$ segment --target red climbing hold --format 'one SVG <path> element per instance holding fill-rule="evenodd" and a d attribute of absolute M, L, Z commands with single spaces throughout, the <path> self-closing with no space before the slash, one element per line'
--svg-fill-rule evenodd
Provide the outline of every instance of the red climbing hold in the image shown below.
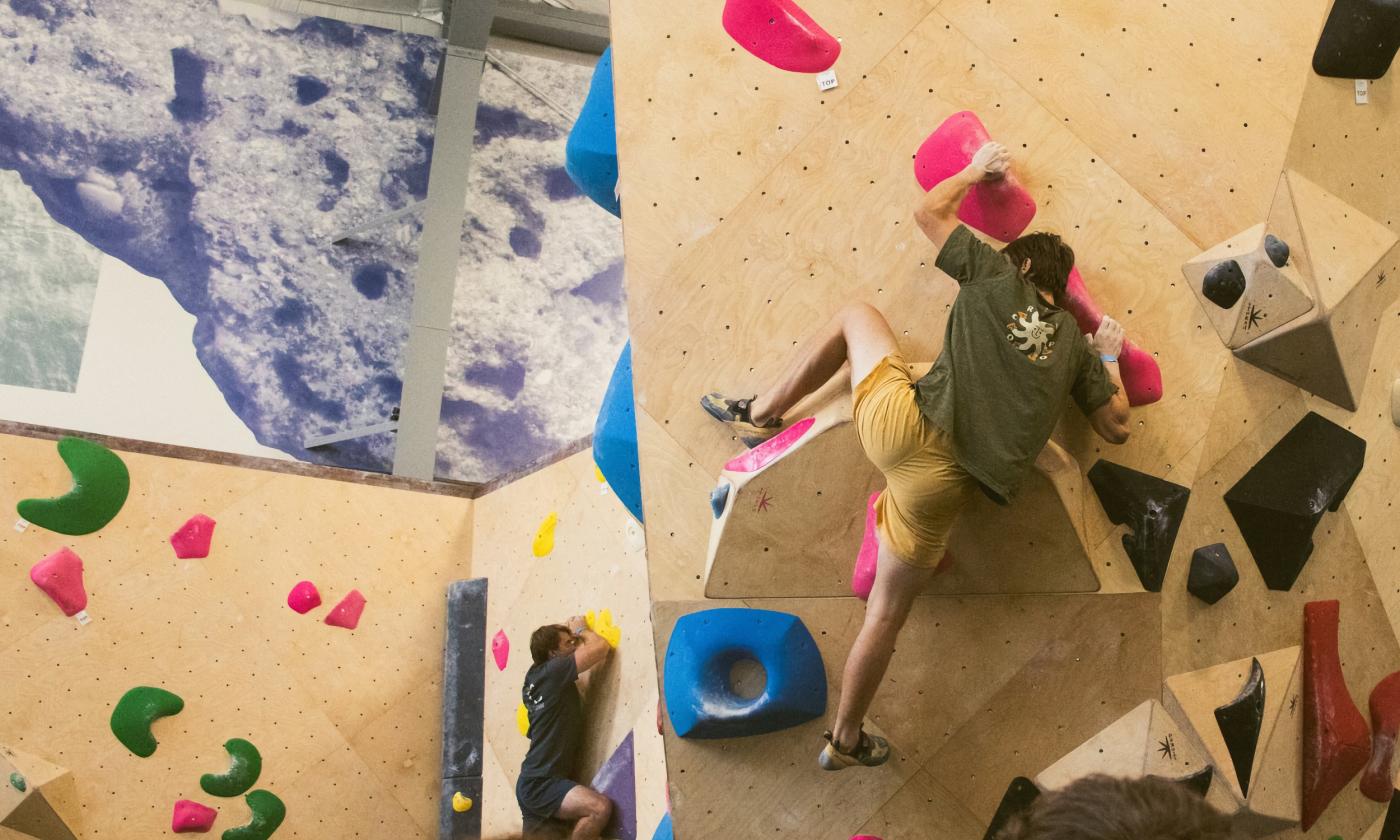
<path fill-rule="evenodd" d="M 65 546 L 34 565 L 30 571 L 31 580 L 53 600 L 67 616 L 73 616 L 87 608 L 87 595 L 83 581 L 83 563 L 77 554 Z"/>
<path fill-rule="evenodd" d="M 1151 355 L 1125 340 L 1118 358 L 1121 376 L 1131 406 L 1140 406 L 1154 403 L 1162 397 L 1163 389 L 1160 369 Z M 1089 334 L 1095 333 L 1104 316 L 1087 289 L 1076 266 L 1071 271 L 1063 301 L 1065 307 L 1075 318 L 1081 330 Z"/>
<path fill-rule="evenodd" d="M 183 799 L 176 802 L 173 809 L 172 826 L 172 831 L 176 833 L 204 833 L 209 831 L 217 816 L 217 811 L 200 803 Z"/>
<path fill-rule="evenodd" d="M 203 514 L 197 514 L 191 518 L 176 532 L 169 538 L 178 559 L 204 558 L 208 556 L 215 524 L 215 520 Z"/>
<path fill-rule="evenodd" d="M 302 580 L 296 584 L 287 596 L 288 606 L 297 613 L 304 614 L 320 605 L 322 601 L 318 591 L 314 583 L 308 580 Z"/>
<path fill-rule="evenodd" d="M 328 614 L 325 620 L 326 624 L 353 630 L 357 627 L 366 602 L 365 597 L 357 590 L 351 590 Z"/>
<path fill-rule="evenodd" d="M 780 69 L 803 73 L 819 73 L 828 69 L 836 62 L 841 50 L 840 42 L 829 34 L 792 0 L 726 0 L 722 21 L 724 29 L 738 44 L 757 57 Z"/>
<path fill-rule="evenodd" d="M 1338 646 L 1339 601 L 1311 601 L 1304 606 L 1304 718 L 1303 775 L 1301 827 L 1305 832 L 1311 827 L 1331 801 L 1366 764 L 1370 751 L 1369 731 L 1346 686 L 1340 663 Z"/>
<path fill-rule="evenodd" d="M 1389 802 L 1394 792 L 1392 761 L 1397 734 L 1400 729 L 1400 672 L 1395 672 L 1382 679 L 1372 691 L 1369 700 L 1369 708 L 1372 724 L 1371 758 L 1363 774 L 1360 787 L 1363 794 L 1378 802 Z"/>
<path fill-rule="evenodd" d="M 1001 178 L 983 181 L 972 186 L 959 209 L 958 218 L 969 226 L 1005 243 L 1018 238 L 1029 224 L 1037 210 L 1035 201 L 1011 171 Z M 923 142 L 914 157 L 915 175 L 921 187 L 926 191 L 947 178 L 963 170 L 972 160 L 976 152 L 991 139 L 987 130 L 975 113 L 963 110 L 950 116 Z"/>

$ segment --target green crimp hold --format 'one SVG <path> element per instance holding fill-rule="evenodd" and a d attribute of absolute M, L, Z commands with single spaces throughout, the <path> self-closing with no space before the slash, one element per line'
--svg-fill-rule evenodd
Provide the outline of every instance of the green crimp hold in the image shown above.
<path fill-rule="evenodd" d="M 12 772 L 9 777 L 9 782 L 14 788 L 20 792 L 25 792 L 27 788 L 27 783 L 23 775 L 18 772 Z"/>
<path fill-rule="evenodd" d="M 127 467 L 115 453 L 99 444 L 77 437 L 65 437 L 58 442 L 59 455 L 70 470 L 74 487 L 64 496 L 46 499 L 24 499 L 17 504 L 17 511 L 22 518 L 49 530 L 66 535 L 83 535 L 98 531 L 112 520 L 123 506 L 129 493 L 130 479 Z"/>
<path fill-rule="evenodd" d="M 138 686 L 126 692 L 118 702 L 111 716 L 111 728 L 117 739 L 133 753 L 143 758 L 151 756 L 156 751 L 157 741 L 150 730 L 156 718 L 178 714 L 184 708 L 184 701 L 178 696 L 163 689 L 145 686 Z"/>
<path fill-rule="evenodd" d="M 244 739 L 234 738 L 226 742 L 224 746 L 230 757 L 229 771 L 221 775 L 205 774 L 200 779 L 201 788 L 210 795 L 222 797 L 233 797 L 241 795 L 250 789 L 259 778 L 261 767 L 260 753 L 253 744 Z"/>
<path fill-rule="evenodd" d="M 252 818 L 248 824 L 224 830 L 221 840 L 268 840 L 284 820 L 286 812 L 285 804 L 276 796 L 265 790 L 255 790 L 245 796 L 245 800 L 252 813 Z"/>

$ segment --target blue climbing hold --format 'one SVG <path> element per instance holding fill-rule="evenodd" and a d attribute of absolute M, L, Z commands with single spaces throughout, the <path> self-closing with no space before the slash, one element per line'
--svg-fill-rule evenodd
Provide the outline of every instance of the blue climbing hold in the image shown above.
<path fill-rule="evenodd" d="M 621 216 L 621 205 L 616 192 L 618 165 L 615 125 L 611 53 L 610 46 L 602 55 L 596 66 L 587 98 L 567 140 L 565 169 L 579 189 L 601 207 L 616 216 Z"/>
<path fill-rule="evenodd" d="M 656 829 L 651 840 L 674 840 L 671 815 L 668 811 L 663 817 Z"/>
<path fill-rule="evenodd" d="M 638 521 L 644 521 L 638 459 L 637 431 L 633 392 L 630 341 L 624 348 L 611 377 L 594 428 L 593 450 L 596 464 L 617 497 Z"/>
<path fill-rule="evenodd" d="M 731 489 L 730 483 L 726 481 L 722 481 L 711 494 L 710 499 L 710 504 L 714 518 L 718 519 L 722 517 L 727 504 Z"/>
<path fill-rule="evenodd" d="M 824 665 L 816 643 L 799 617 L 787 613 L 758 609 L 718 608 L 688 614 L 677 620 L 669 639 L 664 666 L 665 705 L 674 731 L 681 737 L 724 738 L 757 735 L 788 728 L 821 716 L 826 710 L 827 684 Z M 744 699 L 731 688 L 731 667 L 743 660 L 756 660 L 766 672 L 766 684 L 758 696 Z"/>

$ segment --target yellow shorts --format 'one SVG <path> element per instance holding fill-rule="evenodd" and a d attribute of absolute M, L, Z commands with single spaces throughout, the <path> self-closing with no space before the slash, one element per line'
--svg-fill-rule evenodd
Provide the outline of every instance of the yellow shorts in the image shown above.
<path fill-rule="evenodd" d="M 907 363 L 899 353 L 884 357 L 854 390 L 854 421 L 864 452 L 885 477 L 887 486 L 876 501 L 878 535 L 882 544 L 903 561 L 916 567 L 933 568 L 942 560 L 953 521 L 977 488 L 977 482 L 955 461 L 951 438 L 925 418 L 917 406 L 913 379 Z"/>

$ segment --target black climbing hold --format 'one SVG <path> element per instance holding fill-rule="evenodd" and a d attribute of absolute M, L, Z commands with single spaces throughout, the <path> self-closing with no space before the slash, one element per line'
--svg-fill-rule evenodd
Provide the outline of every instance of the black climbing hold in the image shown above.
<path fill-rule="evenodd" d="M 1400 840 L 1400 790 L 1396 790 L 1390 800 L 1378 840 Z"/>
<path fill-rule="evenodd" d="M 1132 532 L 1122 537 L 1124 548 L 1144 588 L 1153 592 L 1160 592 L 1174 543 L 1190 494 L 1187 488 L 1106 460 L 1099 460 L 1087 473 L 1103 508 L 1113 523 L 1128 526 Z"/>
<path fill-rule="evenodd" d="M 1313 59 L 1313 68 L 1319 75 L 1338 78 L 1376 80 L 1385 75 L 1400 47 L 1400 4 L 1393 0 L 1336 0 L 1322 31 Z"/>
<path fill-rule="evenodd" d="M 1270 260 L 1275 267 L 1283 268 L 1287 263 L 1290 256 L 1290 249 L 1287 243 L 1271 234 L 1266 234 L 1264 248 Z"/>
<path fill-rule="evenodd" d="M 1239 695 L 1229 703 L 1215 709 L 1214 714 L 1234 766 L 1242 794 L 1248 796 L 1252 765 L 1261 730 L 1265 703 L 1266 686 L 1263 672 L 1258 660 L 1253 659 L 1251 673 Z"/>
<path fill-rule="evenodd" d="M 1195 793 L 1203 799 L 1207 796 L 1213 777 L 1213 766 L 1207 765 L 1201 770 L 1193 774 L 1172 780 Z"/>
<path fill-rule="evenodd" d="M 1039 788 L 1030 780 L 1024 777 L 1015 777 L 1007 788 L 985 835 L 983 840 L 994 840 L 1012 819 L 1028 810 L 1040 794 Z"/>
<path fill-rule="evenodd" d="M 1189 592 L 1209 604 L 1214 604 L 1232 590 L 1239 580 L 1238 573 L 1230 553 L 1224 544 L 1218 543 L 1196 549 L 1192 557 L 1187 586 Z"/>
<path fill-rule="evenodd" d="M 1202 295 L 1224 310 L 1233 307 L 1244 293 L 1247 281 L 1237 260 L 1230 259 L 1219 262 L 1207 271 L 1203 282 Z"/>
<path fill-rule="evenodd" d="M 722 482 L 712 492 L 710 498 L 710 502 L 714 518 L 719 519 L 723 514 L 731 488 L 731 485 L 727 482 Z"/>
<path fill-rule="evenodd" d="M 1226 502 L 1269 589 L 1290 590 L 1313 551 L 1312 534 L 1325 512 L 1337 510 L 1362 467 L 1367 443 L 1360 437 L 1310 411 L 1224 495 Z"/>

